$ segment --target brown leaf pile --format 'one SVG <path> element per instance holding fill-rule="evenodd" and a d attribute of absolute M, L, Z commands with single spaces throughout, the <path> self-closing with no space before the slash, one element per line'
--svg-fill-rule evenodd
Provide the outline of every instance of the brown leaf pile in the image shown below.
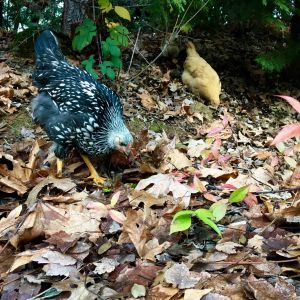
<path fill-rule="evenodd" d="M 176 120 L 172 133 L 161 130 L 145 130 L 137 134 L 130 160 L 116 154 L 112 155 L 111 165 L 121 165 L 125 170 L 115 175 L 108 186 L 100 187 L 89 182 L 87 169 L 73 152 L 66 161 L 63 178 L 56 178 L 56 166 L 49 152 L 50 143 L 42 139 L 18 142 L 7 149 L 3 147 L 0 153 L 0 258 L 1 299 L 127 299 L 137 298 L 151 300 L 238 299 L 296 299 L 299 292 L 299 261 L 300 251 L 299 228 L 300 219 L 299 182 L 299 145 L 293 142 L 273 147 L 268 146 L 276 130 L 270 116 L 259 113 L 253 116 L 241 107 L 232 108 L 231 103 L 221 103 L 221 109 L 208 120 L 206 111 L 202 110 L 193 96 L 185 91 L 181 82 L 171 78 L 169 71 L 164 72 L 157 66 L 152 67 L 148 86 L 141 86 L 140 82 L 129 82 L 127 92 L 137 101 L 129 108 L 125 107 L 127 116 L 135 115 L 142 119 L 156 117 L 165 122 Z M 0 75 L 0 109 L 10 113 L 16 110 L 13 102 L 26 100 L 35 93 L 28 78 L 2 64 Z M 213 204 L 226 204 L 226 215 L 217 224 L 222 233 L 221 238 L 207 225 L 193 217 L 189 231 L 170 235 L 170 225 L 176 212 L 186 209 L 208 208 Z M 248 185 L 249 192 L 243 202 L 233 204 L 229 203 L 230 194 L 236 189 Z M 177 135 L 177 129 L 181 129 L 183 133 Z"/>

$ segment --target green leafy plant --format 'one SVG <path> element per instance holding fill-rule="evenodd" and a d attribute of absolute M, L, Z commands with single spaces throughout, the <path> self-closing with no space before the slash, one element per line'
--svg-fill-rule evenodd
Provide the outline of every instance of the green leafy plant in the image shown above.
<path fill-rule="evenodd" d="M 189 229 L 192 223 L 192 217 L 196 217 L 204 223 L 211 227 L 219 236 L 221 236 L 221 232 L 215 222 L 220 221 L 226 214 L 228 202 L 231 203 L 237 203 L 243 201 L 246 197 L 249 191 L 249 186 L 244 186 L 239 188 L 232 192 L 228 200 L 221 200 L 211 205 L 209 209 L 202 208 L 195 210 L 184 210 L 176 213 L 173 218 L 170 228 L 170 234 L 177 232 L 182 231 Z"/>
<path fill-rule="evenodd" d="M 192 224 L 192 217 L 196 217 L 204 223 L 211 227 L 219 236 L 221 236 L 221 232 L 217 225 L 214 223 L 216 222 L 223 218 L 225 216 L 219 217 L 221 216 L 218 212 L 216 217 L 216 211 L 214 214 L 214 211 L 219 208 L 214 207 L 210 206 L 212 207 L 209 209 L 204 208 L 200 208 L 194 211 L 192 210 L 185 210 L 177 212 L 173 218 L 172 223 L 170 229 L 170 234 L 180 231 L 184 231 L 190 228 Z M 226 213 L 226 208 L 225 211 Z"/>
<path fill-rule="evenodd" d="M 104 35 L 107 35 L 106 39 L 101 42 L 101 56 L 102 60 L 98 66 L 102 75 L 106 76 L 111 79 L 114 80 L 116 76 L 116 71 L 119 71 L 123 66 L 121 57 L 122 53 L 121 48 L 128 46 L 128 37 L 129 31 L 121 24 L 110 21 L 105 17 L 109 12 L 114 11 L 117 16 L 129 21 L 131 20 L 130 14 L 128 10 L 121 6 L 113 6 L 109 0 L 98 0 L 98 4 L 103 15 L 103 26 L 105 29 Z M 86 18 L 76 29 L 72 44 L 73 50 L 82 51 L 87 46 L 91 44 L 99 29 L 93 20 Z M 96 61 L 94 55 L 92 55 L 87 59 L 81 62 L 84 67 L 94 78 L 98 78 L 97 72 L 94 68 Z"/>
<path fill-rule="evenodd" d="M 82 24 L 78 25 L 75 31 L 75 35 L 72 42 L 72 46 L 74 50 L 76 50 L 80 51 L 92 42 L 93 37 L 96 36 L 96 26 L 92 19 L 85 19 Z"/>

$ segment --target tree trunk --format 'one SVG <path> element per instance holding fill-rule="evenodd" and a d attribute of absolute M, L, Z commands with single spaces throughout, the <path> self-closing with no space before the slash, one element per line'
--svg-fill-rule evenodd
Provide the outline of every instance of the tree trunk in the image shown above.
<path fill-rule="evenodd" d="M 64 5 L 62 23 L 62 32 L 68 36 L 72 36 L 76 25 L 82 22 L 87 15 L 87 13 L 89 9 L 92 5 L 93 4 L 91 0 L 64 0 Z"/>
<path fill-rule="evenodd" d="M 3 1 L 5 0 L 0 0 L 0 28 L 2 28 L 4 24 L 3 9 Z"/>
<path fill-rule="evenodd" d="M 294 40 L 300 40 L 300 0 L 295 0 L 294 3 L 295 8 L 295 12 L 291 19 L 291 31 L 290 29 L 291 34 L 291 38 Z"/>

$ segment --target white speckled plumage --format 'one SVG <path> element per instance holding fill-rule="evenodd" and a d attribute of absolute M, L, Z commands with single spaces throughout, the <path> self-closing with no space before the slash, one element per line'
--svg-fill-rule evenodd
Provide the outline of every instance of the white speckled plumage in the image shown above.
<path fill-rule="evenodd" d="M 123 118 L 123 109 L 119 98 L 116 93 L 103 84 L 95 80 L 86 72 L 68 63 L 61 52 L 56 38 L 52 32 L 48 30 L 42 33 L 35 44 L 36 62 L 36 69 L 33 75 L 34 83 L 39 89 L 39 95 L 34 99 L 32 104 L 33 118 L 35 122 L 41 125 L 51 139 L 57 143 L 55 154 L 60 158 L 64 158 L 72 146 L 78 148 L 79 151 L 90 155 L 102 155 L 110 152 L 120 145 L 127 146 L 132 142 L 132 136 L 125 125 Z"/>

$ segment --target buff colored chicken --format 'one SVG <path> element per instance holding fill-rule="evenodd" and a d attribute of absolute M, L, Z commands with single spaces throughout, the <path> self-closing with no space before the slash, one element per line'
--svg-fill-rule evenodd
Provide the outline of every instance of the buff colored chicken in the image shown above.
<path fill-rule="evenodd" d="M 182 75 L 182 80 L 189 88 L 195 95 L 200 96 L 210 101 L 212 105 L 217 106 L 220 104 L 220 100 L 219 96 L 221 91 L 221 83 L 219 77 L 217 73 L 197 52 L 194 44 L 189 41 L 186 48 L 187 53 L 187 57 L 184 64 L 184 71 Z"/>

